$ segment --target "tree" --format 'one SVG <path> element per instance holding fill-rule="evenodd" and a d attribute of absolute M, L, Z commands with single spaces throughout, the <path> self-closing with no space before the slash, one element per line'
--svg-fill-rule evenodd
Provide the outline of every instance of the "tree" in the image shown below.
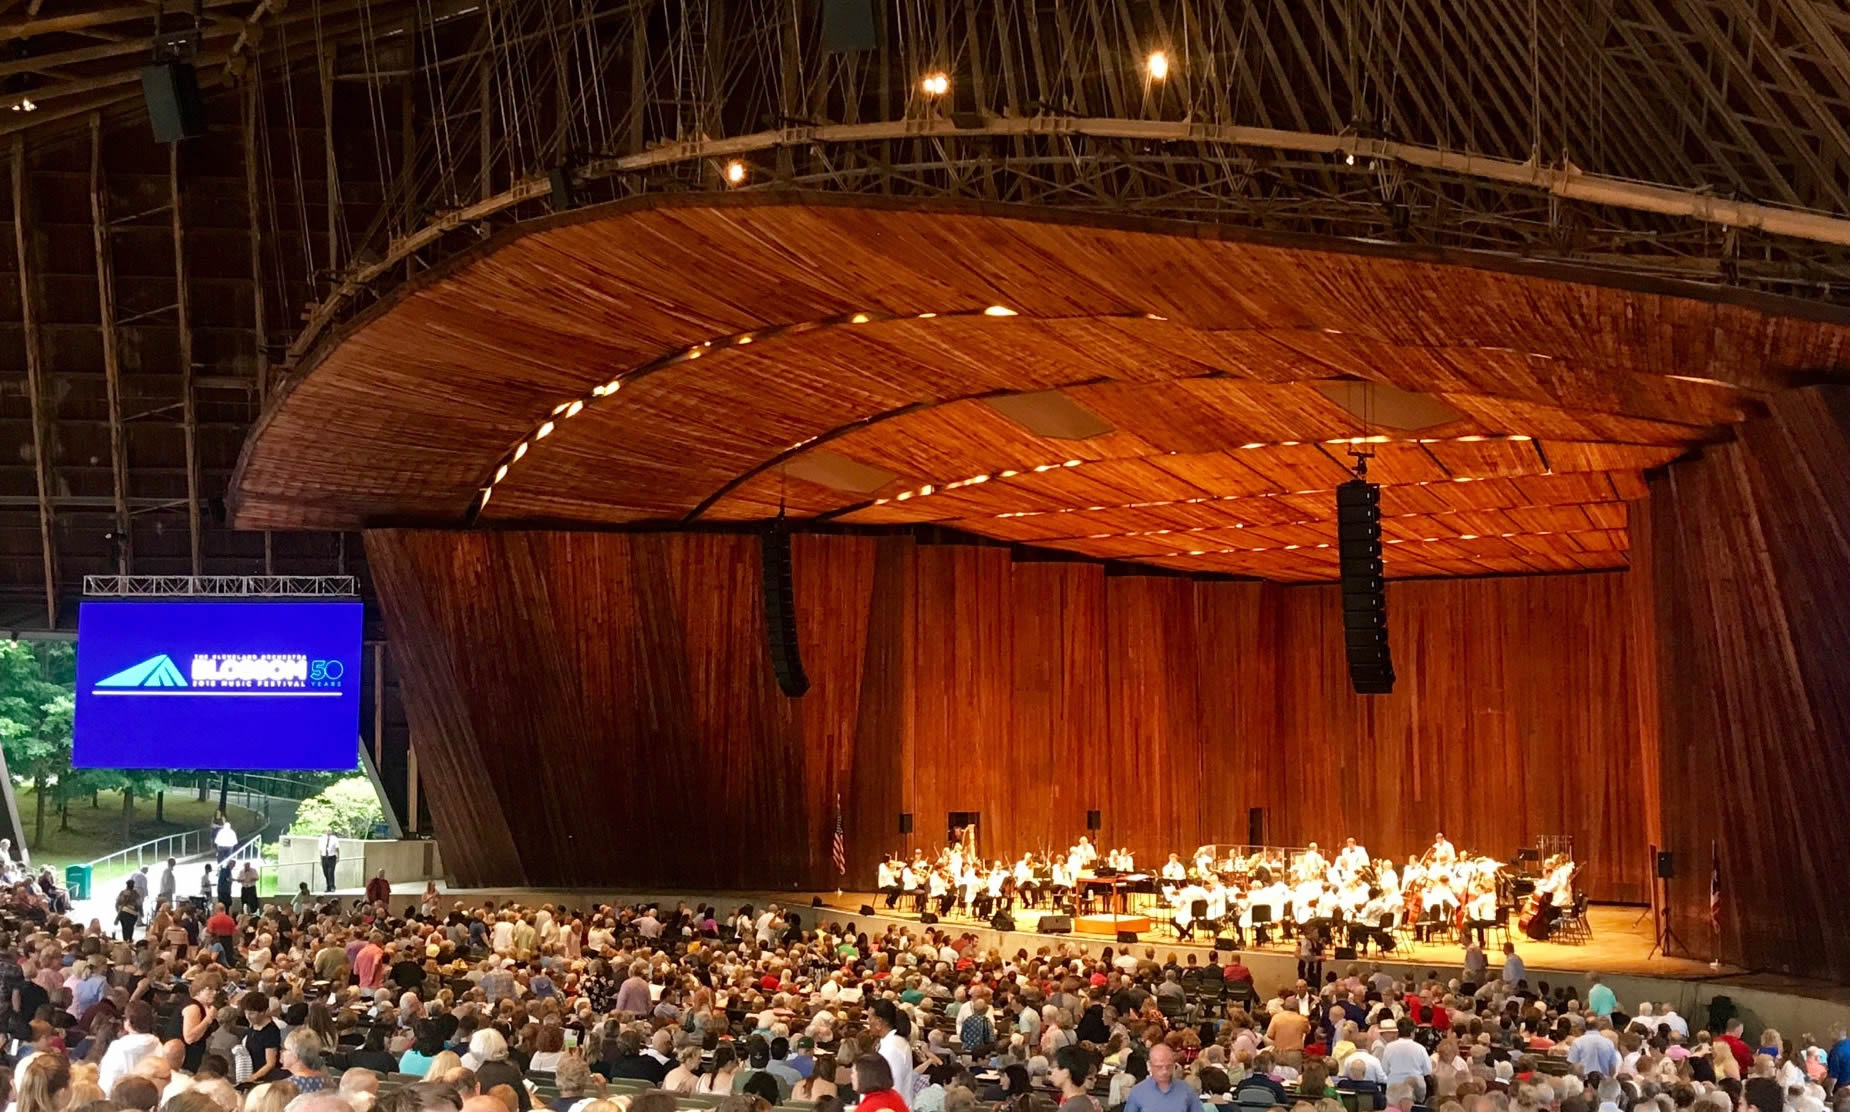
<path fill-rule="evenodd" d="M 48 783 L 69 776 L 74 715 L 75 647 L 67 642 L 0 642 L 0 748 L 13 775 L 31 778 L 35 786 L 37 802 L 32 845 L 42 845 Z"/>
<path fill-rule="evenodd" d="M 371 836 L 374 826 L 384 821 L 384 815 L 376 792 L 368 778 L 362 775 L 346 777 L 333 783 L 318 794 L 303 801 L 299 806 L 289 834 L 317 836 L 331 830 L 342 837 L 363 838 Z"/>

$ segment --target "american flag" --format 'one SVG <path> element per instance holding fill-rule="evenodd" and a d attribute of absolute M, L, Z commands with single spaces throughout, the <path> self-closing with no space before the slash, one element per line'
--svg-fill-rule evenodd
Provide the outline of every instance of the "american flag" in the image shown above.
<path fill-rule="evenodd" d="M 1712 867 L 1709 892 L 1709 915 L 1712 930 L 1718 937 L 1721 925 L 1722 903 L 1722 884 L 1718 842 L 1712 840 Z"/>
<path fill-rule="evenodd" d="M 835 821 L 832 842 L 832 860 L 839 874 L 845 875 L 846 865 L 844 831 L 840 795 L 836 798 Z"/>

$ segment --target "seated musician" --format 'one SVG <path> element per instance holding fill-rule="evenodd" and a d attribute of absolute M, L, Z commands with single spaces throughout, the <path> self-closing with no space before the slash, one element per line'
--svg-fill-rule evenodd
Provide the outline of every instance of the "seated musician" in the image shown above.
<path fill-rule="evenodd" d="M 1451 926 L 1459 901 L 1453 889 L 1451 872 L 1447 869 L 1432 868 L 1427 870 L 1422 896 L 1423 914 L 1421 922 L 1416 929 L 1416 936 L 1423 940 L 1428 940 L 1436 933 L 1442 933 Z"/>
<path fill-rule="evenodd" d="M 1164 881 L 1180 881 L 1187 879 L 1187 868 L 1181 861 L 1178 854 L 1172 852 L 1159 872 Z"/>
<path fill-rule="evenodd" d="M 1362 907 L 1350 931 L 1351 944 L 1364 953 L 1369 941 L 1373 940 L 1381 951 L 1393 950 L 1394 946 L 1393 929 L 1403 908 L 1403 902 L 1398 891 L 1390 892 L 1378 887 L 1370 890 L 1369 899 Z"/>
<path fill-rule="evenodd" d="M 915 912 L 922 912 L 924 908 L 924 894 L 919 870 L 909 861 L 902 866 L 900 874 L 901 888 L 907 902 Z"/>
<path fill-rule="evenodd" d="M 1404 881 L 1397 872 L 1392 860 L 1384 857 L 1375 863 L 1376 883 L 1391 894 L 1398 895 Z"/>
<path fill-rule="evenodd" d="M 1337 863 L 1348 876 L 1357 876 L 1366 869 L 1370 862 L 1366 849 L 1359 846 L 1354 838 L 1348 838 L 1337 857 Z"/>
<path fill-rule="evenodd" d="M 1448 867 L 1456 861 L 1457 853 L 1451 842 L 1440 832 L 1435 835 L 1435 839 L 1427 854 L 1428 863 Z"/>
<path fill-rule="evenodd" d="M 1211 872 L 1216 871 L 1214 857 L 1209 847 L 1201 847 L 1194 858 L 1193 866 L 1197 874 L 1204 876 Z"/>
<path fill-rule="evenodd" d="M 1204 929 L 1217 933 L 1228 917 L 1231 892 L 1225 887 L 1218 875 L 1210 874 L 1205 888 L 1207 905 L 1205 917 L 1201 925 Z"/>
<path fill-rule="evenodd" d="M 1057 909 L 1069 906 L 1076 878 L 1076 870 L 1072 863 L 1074 858 L 1070 856 L 1064 859 L 1056 857 L 1053 862 L 1050 888 L 1051 904 Z"/>
<path fill-rule="evenodd" d="M 1007 883 L 1011 877 L 1009 871 L 1003 862 L 998 860 L 993 863 L 985 879 L 985 886 L 979 913 L 983 918 L 990 918 L 999 912 L 1012 910 L 1011 901 L 1007 893 Z"/>
<path fill-rule="evenodd" d="M 1024 853 L 1014 866 L 1013 877 L 1016 893 L 1024 907 L 1033 906 L 1039 896 L 1039 884 L 1031 854 Z"/>
<path fill-rule="evenodd" d="M 958 877 L 958 898 L 966 915 L 976 916 L 978 900 L 984 889 L 984 879 L 978 868 L 978 863 L 973 860 L 966 860 L 963 871 Z"/>
<path fill-rule="evenodd" d="M 927 901 L 941 917 L 949 914 L 952 901 L 951 890 L 951 880 L 947 868 L 940 867 L 931 869 L 927 881 Z"/>
<path fill-rule="evenodd" d="M 877 867 L 876 876 L 877 892 L 884 897 L 884 906 L 888 909 L 893 909 L 901 891 L 899 871 L 893 855 L 889 853 L 883 856 Z"/>
<path fill-rule="evenodd" d="M 1497 896 L 1494 882 L 1488 876 L 1481 876 L 1477 881 L 1466 908 L 1466 925 L 1467 939 L 1473 935 L 1482 943 L 1487 943 L 1489 929 L 1497 924 Z"/>
<path fill-rule="evenodd" d="M 1098 854 L 1087 836 L 1082 835 L 1070 851 L 1068 855 L 1068 861 L 1075 872 L 1091 865 L 1098 859 Z"/>
<path fill-rule="evenodd" d="M 1189 882 L 1176 890 L 1171 902 L 1174 909 L 1173 922 L 1180 940 L 1192 938 L 1197 921 L 1195 917 L 1195 906 L 1198 902 L 1205 904 L 1209 901 L 1208 891 L 1196 882 Z"/>

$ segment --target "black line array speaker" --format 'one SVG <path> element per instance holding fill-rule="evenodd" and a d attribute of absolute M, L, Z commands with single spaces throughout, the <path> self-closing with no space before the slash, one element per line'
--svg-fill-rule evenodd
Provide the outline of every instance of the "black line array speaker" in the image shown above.
<path fill-rule="evenodd" d="M 578 201 L 577 191 L 570 168 L 565 166 L 556 166 L 549 171 L 549 180 L 552 207 L 555 212 L 565 211 L 577 207 Z"/>
<path fill-rule="evenodd" d="M 762 535 L 761 545 L 766 636 L 769 654 L 779 687 L 787 697 L 800 697 L 808 691 L 809 684 L 800 656 L 797 632 L 796 609 L 793 582 L 790 533 L 781 528 L 774 528 Z"/>
<path fill-rule="evenodd" d="M 1073 918 L 1069 915 L 1051 915 L 1043 915 L 1037 922 L 1037 932 L 1044 934 L 1060 934 L 1071 933 L 1073 928 Z"/>
<path fill-rule="evenodd" d="M 909 812 L 900 812 L 898 822 L 898 833 L 902 835 L 910 835 L 914 830 L 913 814 Z"/>
<path fill-rule="evenodd" d="M 1102 815 L 1100 810 L 1096 809 L 1089 809 L 1087 813 L 1086 823 L 1088 831 L 1095 832 L 1101 829 L 1102 825 Z"/>
<path fill-rule="evenodd" d="M 1673 879 L 1675 875 L 1674 853 L 1670 851 L 1659 851 L 1656 856 L 1656 876 L 1665 879 Z"/>
<path fill-rule="evenodd" d="M 824 51 L 830 53 L 842 53 L 873 50 L 877 47 L 875 14 L 872 0 L 823 0 L 822 9 L 821 44 Z"/>
<path fill-rule="evenodd" d="M 143 67 L 141 74 L 144 98 L 156 142 L 171 143 L 205 135 L 205 111 L 194 66 L 184 61 L 166 61 Z"/>
<path fill-rule="evenodd" d="M 1396 681 L 1388 646 L 1378 485 L 1356 478 L 1337 487 L 1338 541 L 1346 656 L 1353 689 L 1359 694 L 1389 694 Z"/>

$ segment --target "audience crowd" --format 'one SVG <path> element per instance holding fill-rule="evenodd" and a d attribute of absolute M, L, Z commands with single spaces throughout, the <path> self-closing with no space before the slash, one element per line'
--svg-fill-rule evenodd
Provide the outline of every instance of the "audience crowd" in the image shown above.
<path fill-rule="evenodd" d="M 1309 979 L 1259 987 L 1238 954 L 1164 955 L 1147 946 L 1097 949 L 1067 940 L 1002 953 L 969 932 L 803 921 L 809 909 L 691 906 L 446 905 L 433 886 L 412 906 L 323 898 L 301 891 L 289 903 L 156 902 L 146 922 L 126 890 L 117 904 L 125 939 L 67 919 L 36 885 L 16 886 L 0 915 L 0 1021 L 9 1042 L 0 1084 L 9 1112 L 657 1112 L 713 1107 L 725 1112 L 858 1107 L 869 1112 L 1200 1112 L 1204 1105 L 1325 1112 L 1850 1112 L 1850 1043 L 1841 1030 L 1789 1038 L 1768 1028 L 1745 1040 L 1740 1022 L 1718 1013 L 1697 1024 L 1663 1003 L 1639 1002 L 1629 1012 L 1597 977 L 1586 991 L 1529 980 L 1512 948 L 1496 968 L 1473 945 L 1458 969 L 1399 976 L 1374 965 L 1299 968 Z"/>

